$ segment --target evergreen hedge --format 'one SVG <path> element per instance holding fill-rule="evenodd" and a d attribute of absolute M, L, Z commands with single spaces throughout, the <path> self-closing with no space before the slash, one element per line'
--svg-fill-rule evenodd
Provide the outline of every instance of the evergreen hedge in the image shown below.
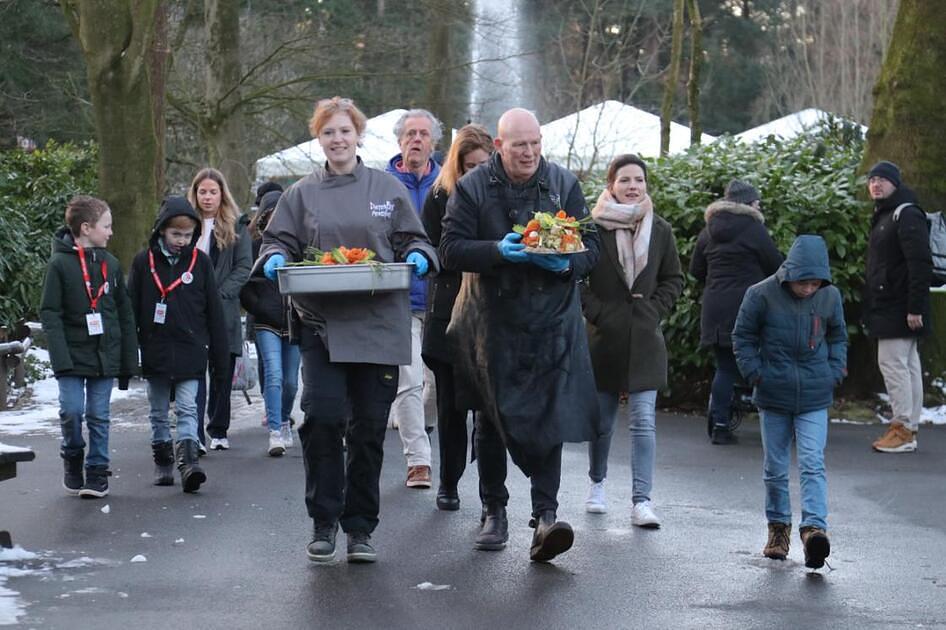
<path fill-rule="evenodd" d="M 66 202 L 75 194 L 96 194 L 96 149 L 91 145 L 57 144 L 51 140 L 43 149 L 27 152 L 18 149 L 0 152 L 0 325 L 10 325 L 20 319 L 37 317 L 46 267 L 51 251 L 51 237 L 55 230 L 62 225 Z"/>

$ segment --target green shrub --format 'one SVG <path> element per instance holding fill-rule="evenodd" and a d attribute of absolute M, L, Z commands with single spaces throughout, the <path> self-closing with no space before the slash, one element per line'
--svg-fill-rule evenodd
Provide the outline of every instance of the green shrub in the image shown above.
<path fill-rule="evenodd" d="M 844 295 L 849 334 L 853 341 L 860 333 L 854 314 L 859 303 L 869 228 L 869 209 L 857 194 L 865 187 L 865 179 L 855 174 L 863 152 L 863 140 L 846 127 L 830 120 L 815 132 L 786 141 L 772 139 L 748 146 L 726 136 L 711 144 L 690 148 L 686 153 L 648 161 L 648 188 L 657 213 L 672 224 L 684 269 L 688 269 L 690 259 L 698 234 L 705 224 L 703 211 L 711 202 L 722 197 L 725 186 L 733 177 L 748 181 L 760 189 L 766 224 L 780 250 L 785 254 L 798 233 L 821 234 L 828 244 L 834 282 Z M 684 292 L 663 328 L 670 354 L 669 397 L 673 403 L 705 402 L 712 370 L 712 353 L 699 347 L 701 286 L 688 274 Z M 583 183 L 590 208 L 604 186 L 602 174 Z"/>
<path fill-rule="evenodd" d="M 33 318 L 37 315 L 46 265 L 51 251 L 51 236 L 62 223 L 66 202 L 76 194 L 94 194 L 96 189 L 96 152 L 93 146 L 60 145 L 50 141 L 44 149 L 26 153 L 18 149 L 0 152 L 0 325 L 9 325 L 21 318 Z"/>

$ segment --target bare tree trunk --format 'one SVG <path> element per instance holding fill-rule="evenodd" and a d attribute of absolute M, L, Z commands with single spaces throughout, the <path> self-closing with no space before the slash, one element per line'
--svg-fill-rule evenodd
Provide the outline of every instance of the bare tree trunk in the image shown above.
<path fill-rule="evenodd" d="M 699 82 L 703 56 L 702 45 L 702 20 L 698 0 L 689 0 L 688 8 L 690 17 L 691 39 L 691 48 L 690 69 L 688 81 L 688 103 L 691 138 L 691 145 L 699 145 L 701 141 L 700 105 L 699 101 L 700 93 Z"/>
<path fill-rule="evenodd" d="M 674 95 L 677 87 L 681 62 L 684 32 L 684 0 L 674 0 L 673 11 L 673 22 L 671 52 L 670 62 L 665 82 L 663 98 L 661 109 L 661 132 L 660 153 L 663 157 L 669 152 L 671 123 L 672 119 Z"/>
<path fill-rule="evenodd" d="M 112 207 L 116 232 L 122 236 L 112 240 L 113 250 L 127 270 L 135 253 L 143 247 L 150 233 L 158 199 L 156 180 L 157 142 L 155 132 L 154 113 L 148 61 L 159 0 L 142 0 L 132 3 L 122 0 L 60 0 L 60 4 L 78 42 L 86 63 L 89 89 L 99 148 L 99 193 Z"/>
<path fill-rule="evenodd" d="M 155 128 L 156 149 L 155 154 L 155 180 L 156 190 L 159 197 L 165 193 L 165 164 L 166 129 L 165 112 L 167 67 L 170 51 L 168 43 L 168 14 L 166 0 L 159 0 L 155 16 L 154 35 L 149 57 L 153 117 Z"/>
<path fill-rule="evenodd" d="M 874 89 L 874 109 L 869 128 L 867 145 L 861 170 L 866 171 L 872 163 L 882 159 L 893 161 L 901 167 L 906 182 L 917 191 L 921 204 L 930 210 L 946 208 L 946 178 L 942 177 L 943 166 L 946 162 L 946 143 L 942 134 L 946 126 L 946 87 L 942 80 L 942 68 L 946 66 L 946 4 L 940 0 L 901 0 L 890 43 L 880 75 Z"/>
<path fill-rule="evenodd" d="M 245 133 L 241 95 L 241 77 L 239 3 L 228 0 L 204 0 L 204 13 L 207 38 L 207 70 L 204 109 L 201 115 L 200 128 L 202 136 L 207 145 L 209 163 L 223 173 L 237 203 L 244 206 L 250 202 L 251 174 L 246 162 L 245 144 Z"/>
<path fill-rule="evenodd" d="M 429 76 L 427 80 L 426 101 L 431 111 L 444 123 L 445 130 L 444 136 L 440 143 L 439 148 L 445 151 L 449 146 L 451 139 L 449 131 L 455 115 L 450 106 L 451 96 L 449 90 L 451 72 L 445 68 L 450 64 L 450 14 L 451 3 L 441 0 L 434 0 L 430 5 L 432 31 L 429 43 L 427 59 Z"/>

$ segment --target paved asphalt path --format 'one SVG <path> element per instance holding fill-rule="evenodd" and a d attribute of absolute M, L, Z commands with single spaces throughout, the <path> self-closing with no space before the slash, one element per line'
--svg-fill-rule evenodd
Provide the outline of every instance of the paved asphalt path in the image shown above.
<path fill-rule="evenodd" d="M 461 484 L 462 510 L 450 514 L 436 511 L 433 492 L 404 488 L 405 462 L 396 432 L 388 431 L 383 472 L 381 524 L 373 537 L 380 556 L 376 565 L 313 565 L 304 556 L 311 529 L 303 505 L 303 467 L 298 446 L 280 459 L 266 457 L 261 400 L 248 407 L 234 395 L 233 450 L 203 458 L 209 479 L 198 495 L 184 495 L 179 488 L 153 488 L 145 403 L 141 397 L 122 404 L 112 436 L 113 461 L 112 494 L 101 502 L 65 496 L 60 487 L 61 467 L 55 435 L 2 436 L 2 442 L 35 447 L 36 461 L 20 466 L 20 477 L 0 484 L 0 525 L 13 531 L 14 542 L 40 554 L 36 560 L 14 564 L 38 573 L 7 579 L 26 607 L 22 627 L 118 629 L 184 628 L 891 628 L 946 627 L 946 429 L 922 427 L 918 454 L 890 456 L 871 453 L 869 446 L 879 427 L 832 424 L 828 450 L 832 570 L 806 571 L 796 530 L 789 561 L 768 561 L 759 554 L 765 538 L 760 440 L 757 422 L 748 421 L 736 446 L 710 446 L 701 417 L 658 414 L 658 455 L 654 498 L 664 526 L 657 531 L 633 528 L 629 521 L 629 432 L 620 430 L 613 446 L 608 484 L 611 511 L 604 516 L 584 513 L 587 461 L 584 445 L 566 445 L 559 515 L 573 524 L 577 540 L 572 550 L 547 566 L 528 562 L 528 481 L 510 465 L 510 543 L 502 553 L 473 551 L 479 516 L 475 469 L 469 468 Z M 793 483 L 796 520 L 798 512 L 797 478 Z M 147 562 L 130 562 L 139 553 Z"/>

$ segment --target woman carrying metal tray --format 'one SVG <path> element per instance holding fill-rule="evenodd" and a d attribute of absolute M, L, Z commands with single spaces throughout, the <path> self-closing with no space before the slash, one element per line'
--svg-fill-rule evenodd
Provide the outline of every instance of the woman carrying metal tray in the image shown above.
<path fill-rule="evenodd" d="M 306 551 L 313 562 L 331 562 L 335 556 L 335 539 L 339 524 L 348 537 L 347 554 L 348 562 L 374 562 L 377 555 L 369 540 L 379 520 L 379 482 L 387 417 L 397 390 L 398 366 L 411 362 L 411 313 L 407 290 L 369 293 L 293 294 L 303 365 L 303 407 L 306 419 L 300 429 L 306 475 L 306 508 L 314 523 L 314 536 Z M 260 260 L 265 260 L 264 273 L 272 280 L 288 261 L 301 261 L 309 247 L 325 251 L 340 247 L 372 249 L 379 263 L 408 262 L 418 277 L 439 270 L 439 262 L 403 185 L 391 175 L 365 166 L 355 153 L 366 126 L 366 116 L 348 99 L 336 97 L 319 101 L 308 126 L 326 155 L 325 171 L 308 175 L 285 191 L 264 234 Z M 346 436 L 347 458 L 341 443 Z M 351 418 L 346 428 L 350 400 Z"/>

